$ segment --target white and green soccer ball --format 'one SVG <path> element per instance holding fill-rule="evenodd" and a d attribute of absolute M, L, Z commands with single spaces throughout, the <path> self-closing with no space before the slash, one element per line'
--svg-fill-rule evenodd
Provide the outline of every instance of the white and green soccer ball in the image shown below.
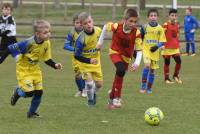
<path fill-rule="evenodd" d="M 159 108 L 155 107 L 152 107 L 150 108 L 145 111 L 144 118 L 147 123 L 151 125 L 159 125 L 160 121 L 164 118 L 164 114 L 163 113 Z"/>

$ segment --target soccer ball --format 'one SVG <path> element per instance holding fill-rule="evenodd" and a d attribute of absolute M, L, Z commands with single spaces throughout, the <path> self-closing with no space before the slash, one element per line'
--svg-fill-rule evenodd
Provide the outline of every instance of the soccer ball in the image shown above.
<path fill-rule="evenodd" d="M 164 118 L 164 114 L 163 113 L 159 108 L 155 107 L 152 107 L 150 108 L 145 111 L 144 118 L 147 123 L 151 125 L 159 125 L 160 121 Z"/>

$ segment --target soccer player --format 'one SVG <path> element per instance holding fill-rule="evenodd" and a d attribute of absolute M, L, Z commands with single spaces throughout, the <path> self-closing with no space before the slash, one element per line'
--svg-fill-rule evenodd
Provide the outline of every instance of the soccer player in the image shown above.
<path fill-rule="evenodd" d="M 143 40 L 143 53 L 144 67 L 142 73 L 142 81 L 140 91 L 142 93 L 148 92 L 146 93 L 152 93 L 152 86 L 154 82 L 155 73 L 154 75 L 154 73 L 155 69 L 159 68 L 159 67 L 158 63 L 160 54 L 159 52 L 159 48 L 161 48 L 164 44 L 166 41 L 164 30 L 161 25 L 159 25 L 157 21 L 158 19 L 158 13 L 157 9 L 150 9 L 148 12 L 147 16 L 149 20 L 149 22 L 141 27 L 141 33 Z"/>
<path fill-rule="evenodd" d="M 110 58 L 116 69 L 115 76 L 112 86 L 112 88 L 109 94 L 109 99 L 108 108 L 111 109 L 120 108 L 122 104 L 121 103 L 121 93 L 123 81 L 124 76 L 128 68 L 129 63 L 131 63 L 132 57 L 135 49 L 137 53 L 137 54 L 135 62 L 132 63 L 131 67 L 131 71 L 135 71 L 138 67 L 140 63 L 142 56 L 142 41 L 140 32 L 136 27 L 136 23 L 138 18 L 138 14 L 137 13 L 134 9 L 130 8 L 130 9 L 125 10 L 124 17 L 122 21 L 118 23 L 112 23 L 112 22 L 105 24 L 103 28 L 102 33 L 98 42 L 97 49 L 99 49 L 102 47 L 103 41 L 106 31 L 110 31 L 113 33 L 112 38 L 112 42 L 109 51 Z"/>
<path fill-rule="evenodd" d="M 71 32 L 68 32 L 64 45 L 64 49 L 74 53 L 75 49 L 75 42 L 77 38 L 79 33 L 82 31 L 82 27 L 78 18 L 78 15 L 80 14 L 75 14 L 73 18 L 73 22 L 74 28 L 69 31 Z M 75 81 L 78 88 L 78 92 L 75 95 L 75 97 L 82 96 L 82 97 L 86 97 L 87 95 L 86 90 L 84 90 L 85 88 L 85 82 L 82 78 L 79 67 L 77 61 L 74 57 L 73 55 L 72 58 L 72 66 L 75 73 Z"/>
<path fill-rule="evenodd" d="M 175 61 L 176 63 L 174 71 L 173 78 L 177 83 L 181 84 L 182 82 L 179 77 L 179 73 L 181 68 L 181 61 L 179 45 L 179 25 L 177 21 L 177 10 L 175 9 L 170 9 L 169 14 L 169 20 L 163 24 L 163 28 L 164 28 L 167 41 L 166 42 L 164 45 L 164 50 L 161 52 L 163 56 L 164 60 L 164 68 L 163 66 L 164 73 L 164 77 L 165 83 L 170 84 L 174 83 L 174 82 L 170 80 L 169 76 L 169 72 L 170 58 L 172 57 Z"/>
<path fill-rule="evenodd" d="M 186 44 L 186 53 L 182 55 L 185 56 L 189 56 L 190 47 L 191 45 L 192 53 L 190 56 L 195 56 L 195 43 L 194 39 L 195 31 L 199 26 L 199 24 L 197 20 L 193 15 L 192 17 L 192 9 L 193 8 L 189 7 L 185 10 L 185 14 L 186 14 L 184 18 L 184 29 Z"/>
<path fill-rule="evenodd" d="M 83 75 L 83 79 L 85 79 L 85 90 L 87 91 L 88 103 L 89 106 L 94 106 L 96 103 L 96 91 L 98 91 L 102 86 L 103 82 L 100 58 L 100 51 L 97 51 L 96 46 L 98 39 L 101 33 L 101 28 L 97 27 L 93 25 L 93 21 L 92 16 L 85 12 L 81 12 L 78 18 L 79 19 L 82 26 L 83 26 L 83 30 L 79 35 L 76 41 L 76 46 L 74 56 L 77 61 L 78 59 L 79 68 L 80 66 L 80 71 Z"/>
<path fill-rule="evenodd" d="M 8 45 L 11 44 L 13 44 L 17 42 L 16 37 L 16 26 L 13 16 L 11 15 L 12 11 L 12 6 L 8 3 L 4 3 L 1 8 L 2 12 L 2 16 L 0 16 L 0 36 L 1 40 L 0 45 L 0 51 L 1 53 L 5 51 L 6 50 Z M 0 59 L 0 65 L 8 55 L 4 55 L 3 57 L 0 57 L 1 61 Z"/>
<path fill-rule="evenodd" d="M 22 41 L 8 46 L 8 51 L 16 60 L 16 74 L 18 82 L 18 87 L 15 89 L 13 94 L 11 98 L 11 105 L 14 106 L 20 97 L 25 97 L 23 98 L 32 97 L 32 99 L 27 115 L 28 118 L 32 118 L 39 117 L 39 114 L 37 113 L 36 112 L 41 102 L 41 100 L 43 93 L 42 73 L 39 65 L 39 61 L 42 60 L 48 65 L 55 69 L 62 69 L 62 65 L 60 63 L 56 63 L 52 60 L 50 43 L 49 38 L 51 33 L 50 31 L 50 27 L 51 29 L 50 23 L 44 20 L 38 20 L 33 22 L 33 27 L 34 35 L 31 37 Z"/>

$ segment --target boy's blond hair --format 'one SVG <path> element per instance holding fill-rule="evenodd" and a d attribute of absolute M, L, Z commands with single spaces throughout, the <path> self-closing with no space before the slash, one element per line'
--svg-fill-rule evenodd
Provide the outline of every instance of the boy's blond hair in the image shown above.
<path fill-rule="evenodd" d="M 33 22 L 33 31 L 35 32 L 39 32 L 43 30 L 45 28 L 50 28 L 51 26 L 49 22 L 45 20 L 37 20 Z"/>
<path fill-rule="evenodd" d="M 78 18 L 80 21 L 81 22 L 88 18 L 90 16 L 87 12 L 83 12 L 79 14 Z"/>

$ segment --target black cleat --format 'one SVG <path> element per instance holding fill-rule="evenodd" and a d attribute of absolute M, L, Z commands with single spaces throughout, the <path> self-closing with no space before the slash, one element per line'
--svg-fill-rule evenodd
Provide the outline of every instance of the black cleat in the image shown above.
<path fill-rule="evenodd" d="M 34 112 L 33 113 L 29 112 L 27 114 L 27 118 L 36 118 L 41 117 L 38 113 Z"/>
<path fill-rule="evenodd" d="M 20 97 L 17 92 L 17 89 L 15 89 L 13 94 L 11 98 L 11 105 L 14 106 Z"/>

